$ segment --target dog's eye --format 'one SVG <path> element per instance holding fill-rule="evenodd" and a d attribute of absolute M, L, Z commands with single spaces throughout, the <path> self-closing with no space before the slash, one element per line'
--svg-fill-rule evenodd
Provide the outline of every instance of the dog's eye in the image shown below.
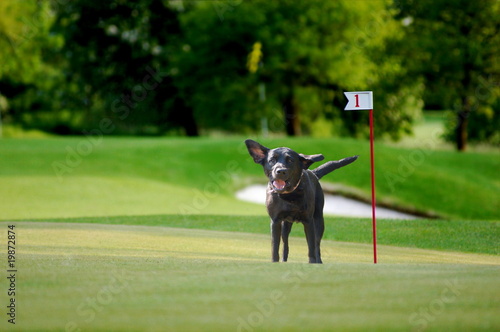
<path fill-rule="evenodd" d="M 287 157 L 286 160 L 287 163 L 293 163 L 294 159 L 291 157 Z"/>
<path fill-rule="evenodd" d="M 274 157 L 270 158 L 269 163 L 269 164 L 274 165 L 276 162 L 276 160 Z"/>

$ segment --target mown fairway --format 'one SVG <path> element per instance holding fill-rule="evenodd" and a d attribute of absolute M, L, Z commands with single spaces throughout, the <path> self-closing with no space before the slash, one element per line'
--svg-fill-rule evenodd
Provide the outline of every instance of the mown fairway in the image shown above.
<path fill-rule="evenodd" d="M 495 330 L 500 328 L 500 290 L 498 286 L 500 263 L 498 256 L 453 253 L 383 246 L 379 247 L 381 264 L 371 265 L 371 245 L 327 241 L 323 243 L 324 265 L 307 265 L 305 239 L 292 238 L 290 263 L 269 264 L 269 239 L 266 235 L 162 227 L 51 223 L 17 223 L 19 268 L 17 329 L 22 330 L 145 331 L 241 331 L 264 330 L 294 331 L 315 330 L 377 330 L 381 331 L 422 330 Z M 4 318 L 0 324 L 4 330 L 8 325 Z M 0 228 L 6 228 L 8 223 L 1 223 Z"/>
<path fill-rule="evenodd" d="M 243 143 L 244 138 L 201 139 L 161 139 L 79 137 L 60 139 L 8 139 L 0 141 L 0 211 L 0 220 L 69 217 L 162 214 L 265 214 L 265 210 L 254 205 L 237 201 L 233 196 L 235 190 L 250 183 L 265 182 L 262 169 L 251 160 Z M 378 143 L 376 149 L 377 199 L 393 205 L 436 214 L 446 218 L 500 220 L 499 204 L 500 182 L 500 155 L 497 151 L 485 153 L 456 153 L 452 151 L 428 150 L 433 147 L 433 140 L 422 141 L 423 148 L 397 148 Z M 361 157 L 353 164 L 326 176 L 322 182 L 337 182 L 354 188 L 362 195 L 369 197 L 370 189 L 369 147 L 368 141 L 335 138 L 330 139 L 301 138 L 264 140 L 263 144 L 270 146 L 289 146 L 302 153 L 323 153 L 326 160 L 334 160 L 357 154 Z"/>

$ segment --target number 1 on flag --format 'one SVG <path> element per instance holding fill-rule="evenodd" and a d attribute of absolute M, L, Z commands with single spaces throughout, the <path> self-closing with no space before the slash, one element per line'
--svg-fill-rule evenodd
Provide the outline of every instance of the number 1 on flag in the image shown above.
<path fill-rule="evenodd" d="M 348 103 L 344 110 L 373 110 L 373 95 L 372 91 L 358 91 L 356 92 L 344 92 L 344 95 L 348 98 Z"/>

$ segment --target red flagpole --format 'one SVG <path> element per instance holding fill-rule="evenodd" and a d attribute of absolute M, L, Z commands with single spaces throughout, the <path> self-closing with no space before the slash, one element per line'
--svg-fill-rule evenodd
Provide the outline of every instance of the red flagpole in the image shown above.
<path fill-rule="evenodd" d="M 373 127 L 374 129 L 373 120 L 373 109 L 370 109 L 369 118 L 370 116 L 370 144 L 371 166 L 371 174 L 372 196 L 372 217 L 373 239 L 374 265 L 377 263 L 377 255 L 376 234 L 376 215 L 375 210 L 376 210 L 375 187 L 375 181 L 374 158 L 374 140 Z"/>

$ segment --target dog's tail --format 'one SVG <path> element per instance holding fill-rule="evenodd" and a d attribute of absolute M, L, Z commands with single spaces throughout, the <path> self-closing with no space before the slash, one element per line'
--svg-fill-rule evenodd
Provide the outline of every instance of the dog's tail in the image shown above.
<path fill-rule="evenodd" d="M 320 166 L 313 170 L 312 171 L 316 176 L 319 180 L 320 179 L 327 174 L 337 169 L 347 165 L 357 160 L 358 156 L 357 155 L 355 156 L 349 157 L 336 161 L 330 161 Z"/>

